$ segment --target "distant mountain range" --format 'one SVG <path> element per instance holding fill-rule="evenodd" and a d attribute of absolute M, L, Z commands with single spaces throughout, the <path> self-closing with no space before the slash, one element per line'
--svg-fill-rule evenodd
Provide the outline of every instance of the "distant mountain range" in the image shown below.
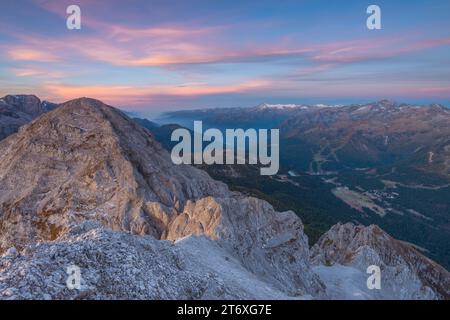
<path fill-rule="evenodd" d="M 168 153 L 149 130 L 122 112 L 97 100 L 82 98 L 67 102 L 40 116 L 0 142 L 0 292 L 0 299 L 343 299 L 449 299 L 450 275 L 446 270 L 420 253 L 416 246 L 394 239 L 376 226 L 365 227 L 353 224 L 337 224 L 322 236 L 311 250 L 300 218 L 292 211 L 278 212 L 266 201 L 230 190 L 225 184 L 214 180 L 205 171 L 186 165 L 174 166 Z M 376 264 L 381 269 L 383 282 L 381 290 L 368 290 L 366 267 Z M 67 266 L 78 265 L 83 280 L 79 289 L 71 290 L 66 286 Z"/>
<path fill-rule="evenodd" d="M 310 154 L 309 160 L 293 163 L 293 169 L 308 170 L 313 173 L 320 173 L 347 168 L 359 168 L 397 164 L 450 177 L 450 110 L 441 105 L 420 106 L 396 103 L 386 100 L 377 102 L 359 105 L 338 106 L 318 105 L 278 105 L 262 104 L 252 108 L 235 108 L 179 111 L 167 113 L 164 119 L 202 120 L 207 127 L 228 128 L 280 128 L 283 138 L 287 144 L 304 144 L 304 149 L 296 152 Z"/>
<path fill-rule="evenodd" d="M 421 246 L 427 254 L 450 268 L 450 200 L 450 115 L 450 110 L 441 105 L 412 105 L 383 100 L 374 103 L 346 105 L 301 105 L 263 104 L 250 108 L 240 108 L 195 110 L 172 112 L 165 115 L 165 122 L 173 121 L 184 125 L 195 120 L 203 120 L 203 127 L 232 128 L 280 128 L 280 145 L 281 169 L 278 176 L 267 178 L 259 177 L 251 166 L 203 166 L 212 176 L 228 183 L 234 189 L 264 198 L 281 210 L 295 210 L 305 223 L 308 235 L 315 241 L 322 233 L 339 221 L 350 221 L 366 224 L 376 223 L 397 237 Z"/>

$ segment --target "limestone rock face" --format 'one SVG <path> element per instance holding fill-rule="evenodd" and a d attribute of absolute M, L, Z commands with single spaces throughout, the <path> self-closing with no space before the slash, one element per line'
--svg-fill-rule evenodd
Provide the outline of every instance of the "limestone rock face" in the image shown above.
<path fill-rule="evenodd" d="M 329 284 L 340 273 L 333 274 L 336 269 L 346 266 L 366 273 L 368 267 L 372 265 L 380 267 L 382 283 L 381 290 L 372 290 L 368 296 L 373 298 L 396 299 L 450 299 L 450 274 L 442 267 L 420 253 L 411 245 L 394 239 L 377 226 L 358 226 L 348 223 L 335 225 L 319 239 L 318 243 L 314 245 L 311 251 L 312 260 L 315 265 L 322 266 L 315 270 L 324 278 L 329 277 Z M 370 290 L 365 290 L 367 294 Z"/>
<path fill-rule="evenodd" d="M 37 241 L 61 241 L 67 233 L 69 226 L 88 220 L 98 221 L 104 228 L 140 235 L 149 235 L 156 239 L 174 241 L 190 235 L 203 235 L 214 241 L 218 247 L 230 253 L 246 270 L 287 294 L 299 296 L 307 294 L 322 296 L 325 287 L 311 269 L 309 262 L 309 249 L 300 219 L 293 212 L 278 213 L 265 201 L 246 197 L 229 191 L 225 184 L 213 180 L 205 172 L 186 165 L 177 166 L 173 164 L 168 153 L 156 142 L 148 131 L 119 111 L 96 100 L 83 98 L 65 103 L 55 110 L 43 115 L 0 143 L 0 252 L 12 247 L 23 250 Z"/>
<path fill-rule="evenodd" d="M 181 240 L 175 244 L 169 241 L 157 240 L 149 236 L 135 236 L 123 232 L 106 230 L 97 223 L 87 221 L 78 225 L 70 226 L 67 233 L 58 240 L 29 246 L 26 250 L 20 253 L 12 248 L 0 258 L 0 299 L 161 299 L 289 299 L 286 294 L 272 287 L 248 271 L 237 262 L 235 258 L 206 237 L 189 237 Z M 66 283 L 69 278 L 68 268 L 76 266 L 80 269 L 80 288 L 69 288 Z"/>
<path fill-rule="evenodd" d="M 235 252 L 243 265 L 252 272 L 267 279 L 281 288 L 294 295 L 314 294 L 320 296 L 324 287 L 315 275 L 309 272 L 309 259 L 305 259 L 309 254 L 308 240 L 303 231 L 303 226 L 299 218 L 292 211 L 280 213 L 274 211 L 273 207 L 266 202 L 255 198 L 238 195 L 232 197 L 224 198 L 205 198 L 195 203 L 188 203 L 183 213 L 177 216 L 169 226 L 168 239 L 174 239 L 193 234 L 206 234 L 212 239 L 217 239 L 218 243 L 231 252 Z M 305 292 L 304 288 L 309 288 Z"/>

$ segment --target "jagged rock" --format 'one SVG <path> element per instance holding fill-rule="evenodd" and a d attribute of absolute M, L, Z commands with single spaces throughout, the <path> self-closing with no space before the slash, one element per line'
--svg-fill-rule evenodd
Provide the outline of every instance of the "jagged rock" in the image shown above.
<path fill-rule="evenodd" d="M 168 221 L 182 209 L 187 200 L 196 200 L 206 196 L 219 196 L 228 192 L 226 185 L 214 181 L 204 172 L 188 166 L 174 166 L 169 156 L 151 136 L 149 132 L 131 120 L 121 112 L 94 100 L 81 99 L 66 103 L 56 110 L 23 127 L 18 134 L 4 140 L 0 145 L 1 154 L 0 173 L 0 229 L 2 233 L 0 247 L 6 248 L 8 241 L 17 245 L 40 239 L 47 240 L 56 239 L 68 224 L 94 218 L 112 229 L 130 231 L 137 234 L 151 234 L 158 238 L 162 238 L 166 227 L 162 221 Z"/>
<path fill-rule="evenodd" d="M 309 260 L 304 258 L 309 255 L 308 241 L 303 231 L 303 226 L 299 218 L 292 211 L 280 213 L 274 211 L 273 207 L 266 202 L 255 198 L 237 195 L 229 198 L 206 198 L 196 202 L 187 204 L 183 213 L 177 216 L 169 226 L 168 239 L 177 239 L 184 236 L 194 234 L 198 235 L 204 234 L 217 241 L 231 252 L 236 252 L 244 266 L 255 274 L 269 278 L 280 287 L 294 295 L 312 294 L 320 296 L 323 287 L 317 277 L 309 271 Z"/>
<path fill-rule="evenodd" d="M 316 270 L 328 284 L 332 283 L 336 284 L 336 278 L 341 276 L 346 272 L 358 277 L 361 272 L 367 277 L 366 271 L 369 266 L 374 265 L 380 267 L 381 271 L 382 286 L 381 290 L 369 290 L 363 286 L 357 290 L 366 297 L 390 299 L 450 299 L 450 274 L 442 267 L 420 253 L 412 246 L 404 242 L 399 241 L 391 237 L 377 226 L 373 225 L 367 227 L 348 224 L 337 224 L 321 237 L 311 250 L 312 263 L 319 266 Z M 341 268 L 345 265 L 351 269 Z M 335 294 L 340 295 L 337 289 Z"/>
<path fill-rule="evenodd" d="M 293 299 L 311 299 L 312 295 L 302 295 L 290 296 L 274 286 L 266 277 L 252 273 L 243 265 L 241 260 L 219 243 L 204 236 L 188 236 L 174 242 L 154 239 L 150 236 L 138 236 L 123 232 L 108 230 L 93 222 L 88 221 L 80 224 L 69 226 L 67 232 L 56 241 L 42 242 L 28 246 L 19 254 L 12 256 L 6 254 L 0 257 L 0 299 Z M 81 289 L 70 290 L 66 283 L 68 277 L 67 268 L 74 265 L 81 268 Z"/>

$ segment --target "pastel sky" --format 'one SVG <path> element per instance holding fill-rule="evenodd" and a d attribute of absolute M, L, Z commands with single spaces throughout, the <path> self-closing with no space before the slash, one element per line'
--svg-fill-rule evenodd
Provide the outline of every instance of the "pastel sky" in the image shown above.
<path fill-rule="evenodd" d="M 398 0 L 394 1 L 334 0 L 259 1 L 185 0 L 174 1 L 58 0 L 0 0 L 0 95 L 23 93 L 35 94 L 44 99 L 59 102 L 82 96 L 94 97 L 116 106 L 144 114 L 183 108 L 252 106 L 262 102 L 277 103 L 331 103 L 364 102 L 386 98 L 404 102 L 430 103 L 435 102 L 450 105 L 450 0 Z M 366 9 L 371 4 L 380 5 L 382 12 L 382 30 L 368 30 L 366 26 Z M 72 4 L 80 5 L 82 13 L 82 30 L 66 29 L 66 7 Z"/>

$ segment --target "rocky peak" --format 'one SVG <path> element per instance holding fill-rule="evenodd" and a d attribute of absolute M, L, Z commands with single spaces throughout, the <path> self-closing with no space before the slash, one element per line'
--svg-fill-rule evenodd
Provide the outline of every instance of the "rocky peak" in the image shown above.
<path fill-rule="evenodd" d="M 57 105 L 47 101 L 41 102 L 39 98 L 33 95 L 8 95 L 0 99 L 0 140 L 16 132 L 22 126 L 38 116 L 51 110 L 55 109 Z"/>
<path fill-rule="evenodd" d="M 375 103 L 376 105 L 386 107 L 396 107 L 398 104 L 396 102 L 386 99 L 382 99 L 384 100 L 381 100 Z"/>
<path fill-rule="evenodd" d="M 315 264 L 350 266 L 364 272 L 372 264 L 380 267 L 387 287 L 385 291 L 400 291 L 393 287 L 392 283 L 404 283 L 404 292 L 408 292 L 409 298 L 425 297 L 430 298 L 435 296 L 448 299 L 450 295 L 450 273 L 439 265 L 423 255 L 411 245 L 393 238 L 377 226 L 373 225 L 367 227 L 350 223 L 335 225 L 319 239 L 312 249 L 312 259 Z"/>
<path fill-rule="evenodd" d="M 8 95 L 2 98 L 5 103 L 15 108 L 20 111 L 30 115 L 31 116 L 37 116 L 43 113 L 43 109 L 42 108 L 40 99 L 34 95 Z"/>

